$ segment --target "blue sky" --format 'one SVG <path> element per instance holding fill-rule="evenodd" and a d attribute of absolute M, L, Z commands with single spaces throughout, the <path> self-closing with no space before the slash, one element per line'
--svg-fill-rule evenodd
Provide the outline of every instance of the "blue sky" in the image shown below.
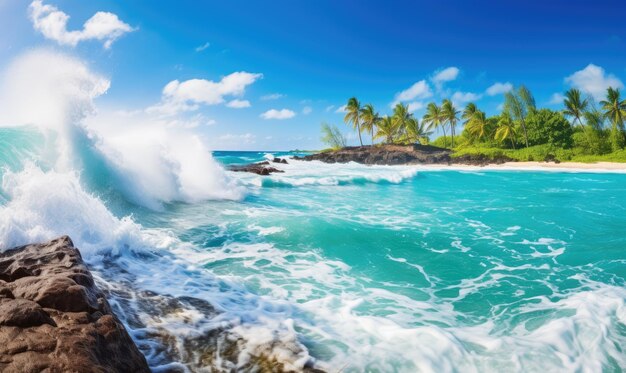
<path fill-rule="evenodd" d="M 397 99 L 410 104 L 419 118 L 426 102 L 450 97 L 460 106 L 471 100 L 488 113 L 495 114 L 502 102 L 502 92 L 512 85 L 527 84 L 539 105 L 559 109 L 558 95 L 573 85 L 597 96 L 609 85 L 622 87 L 626 77 L 626 5 L 621 1 L 439 1 L 435 2 L 341 1 L 159 1 L 137 0 L 131 2 L 47 0 L 37 5 L 47 8 L 34 20 L 30 1 L 0 1 L 0 68 L 27 50 L 44 46 L 79 57 L 112 81 L 108 93 L 96 101 L 99 109 L 146 113 L 155 117 L 173 118 L 205 136 L 212 149 L 320 149 L 320 122 L 337 124 L 348 133 L 338 109 L 353 95 L 365 103 L 372 102 L 383 115 Z M 116 22 L 108 28 L 83 29 L 83 24 L 98 12 L 106 12 Z M 55 11 L 71 17 L 61 29 L 68 33 L 54 35 L 44 29 L 59 19 L 45 18 Z"/>

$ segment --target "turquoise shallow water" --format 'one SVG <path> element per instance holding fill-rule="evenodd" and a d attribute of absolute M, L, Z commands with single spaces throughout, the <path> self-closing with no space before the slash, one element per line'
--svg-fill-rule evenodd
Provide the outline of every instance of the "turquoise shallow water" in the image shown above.
<path fill-rule="evenodd" d="M 142 207 L 132 202 L 109 181 L 103 185 L 93 178 L 76 182 L 106 210 L 93 209 L 91 200 L 79 194 L 93 217 L 77 217 L 70 227 L 57 224 L 48 209 L 59 206 L 60 196 L 50 197 L 50 204 L 25 196 L 36 191 L 33 179 L 54 177 L 49 173 L 29 173 L 25 181 L 13 172 L 20 167 L 14 156 L 5 162 L 13 171 L 5 170 L 2 205 L 3 243 L 16 241 L 16 237 L 40 237 L 40 230 L 53 234 L 64 229 L 78 229 L 73 234 L 95 253 L 86 255 L 101 279 L 113 283 L 124 283 L 100 264 L 101 248 L 110 247 L 120 265 L 134 274 L 136 287 L 171 294 L 191 294 L 219 305 L 238 333 L 251 340 L 297 340 L 320 365 L 332 371 L 433 371 L 597 371 L 616 372 L 626 369 L 626 197 L 626 174 L 523 171 L 443 170 L 406 167 L 369 167 L 352 164 L 338 165 L 292 161 L 280 167 L 287 172 L 266 178 L 251 174 L 225 173 L 245 193 L 242 199 L 164 203 L 159 209 Z M 223 164 L 244 163 L 264 159 L 266 152 L 214 152 L 215 159 Z M 179 320 L 158 318 L 158 325 L 182 339 Z M 132 253 L 140 248 L 166 251 L 159 260 L 149 261 Z M 13 216 L 18 207 L 40 214 L 17 221 Z M 202 329 L 211 321 L 198 316 L 189 328 Z M 76 201 L 76 187 L 68 180 L 67 200 Z M 16 152 L 3 144 L 6 155 Z"/>

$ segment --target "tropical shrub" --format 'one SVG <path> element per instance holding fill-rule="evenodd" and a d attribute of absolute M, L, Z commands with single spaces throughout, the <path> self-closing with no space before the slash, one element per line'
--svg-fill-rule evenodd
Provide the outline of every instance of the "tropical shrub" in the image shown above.
<path fill-rule="evenodd" d="M 321 141 L 329 147 L 333 149 L 338 149 L 346 146 L 346 142 L 347 142 L 345 137 L 336 126 L 332 126 L 326 123 L 322 123 L 321 128 L 322 134 Z"/>
<path fill-rule="evenodd" d="M 553 111 L 549 109 L 531 110 L 526 119 L 526 125 L 528 136 L 528 141 L 531 146 L 536 145 L 547 144 L 554 147 L 568 148 L 572 148 L 572 127 L 565 117 L 561 113 Z"/>

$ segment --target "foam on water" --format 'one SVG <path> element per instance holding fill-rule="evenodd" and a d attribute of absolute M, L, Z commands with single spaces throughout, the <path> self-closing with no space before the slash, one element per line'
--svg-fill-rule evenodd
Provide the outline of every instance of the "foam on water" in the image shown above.
<path fill-rule="evenodd" d="M 626 301 L 624 244 L 626 178 L 622 175 L 497 172 L 462 172 L 414 167 L 335 165 L 289 159 L 289 164 L 275 164 L 287 172 L 266 177 L 225 172 L 193 133 L 174 134 L 168 126 L 150 127 L 149 118 L 139 118 L 135 126 L 110 124 L 106 113 L 84 120 L 95 113 L 93 100 L 106 91 L 110 81 L 90 71 L 82 61 L 48 51 L 36 51 L 19 58 L 1 90 L 5 93 L 24 79 L 35 87 L 42 112 L 19 101 L 1 122 L 32 126 L 1 129 L 0 156 L 2 183 L 0 206 L 0 249 L 69 234 L 77 244 L 109 299 L 156 372 L 172 368 L 226 371 L 252 369 L 261 356 L 298 372 L 316 360 L 317 366 L 332 371 L 464 372 L 503 371 L 617 371 L 626 369 Z M 264 152 L 239 156 L 239 160 L 264 158 Z M 56 68 L 48 74 L 40 60 L 53 61 Z M 237 156 L 226 154 L 230 162 L 238 162 Z"/>

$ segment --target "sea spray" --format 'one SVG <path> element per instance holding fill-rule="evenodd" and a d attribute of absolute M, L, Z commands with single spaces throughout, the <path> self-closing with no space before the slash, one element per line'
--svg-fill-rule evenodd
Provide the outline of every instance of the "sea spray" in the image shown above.
<path fill-rule="evenodd" d="M 176 201 L 195 202 L 206 199 L 241 199 L 245 193 L 245 189 L 235 184 L 213 159 L 209 151 L 197 135 L 188 130 L 168 127 L 157 119 L 146 115 L 131 122 L 105 122 L 112 117 L 100 112 L 97 116 L 94 100 L 108 91 L 111 81 L 96 73 L 92 72 L 84 62 L 74 57 L 44 49 L 38 49 L 24 54 L 11 63 L 4 74 L 0 91 L 0 126 L 15 126 L 34 125 L 46 138 L 46 147 L 39 149 L 40 153 L 36 161 L 48 163 L 51 169 L 61 172 L 77 171 L 85 174 L 89 181 L 96 181 L 89 187 L 98 188 L 97 181 L 110 183 L 106 186 L 116 189 L 132 202 L 151 208 L 162 208 L 162 204 Z"/>
<path fill-rule="evenodd" d="M 73 238 L 113 305 L 156 370 L 175 366 L 229 370 L 271 363 L 289 370 L 301 370 L 313 361 L 299 341 L 292 325 L 281 320 L 270 321 L 257 311 L 259 304 L 268 309 L 279 308 L 272 300 L 262 300 L 234 283 L 216 278 L 204 269 L 190 270 L 194 265 L 187 253 L 195 252 L 194 248 L 164 230 L 144 228 L 129 215 L 130 211 L 144 211 L 141 206 L 164 211 L 165 204 L 198 202 L 210 199 L 241 199 L 245 191 L 216 163 L 200 138 L 189 131 L 179 131 L 147 118 L 135 125 L 117 126 L 96 120 L 89 125 L 85 119 L 96 114 L 93 100 L 107 91 L 109 81 L 94 73 L 79 59 L 48 50 L 35 50 L 17 58 L 7 70 L 0 90 L 4 98 L 1 119 L 0 165 L 2 178 L 0 206 L 0 250 L 67 234 Z M 181 333 L 180 325 L 188 324 L 191 314 L 195 321 L 195 333 Z M 117 216 L 109 208 L 110 203 L 125 206 L 128 211 Z M 190 278 L 196 276 L 196 287 L 189 287 Z M 179 304 L 178 308 L 164 307 L 162 300 L 167 304 Z"/>
<path fill-rule="evenodd" d="M 369 167 L 355 164 L 333 165 L 292 161 L 277 166 L 289 171 L 260 181 L 256 175 L 230 175 L 218 166 L 193 133 L 176 136 L 161 122 L 151 123 L 143 114 L 114 126 L 101 111 L 93 118 L 93 98 L 79 98 L 83 112 L 60 115 L 69 131 L 30 120 L 33 126 L 0 130 L 14 141 L 0 141 L 3 180 L 0 204 L 0 248 L 70 234 L 155 371 L 171 368 L 226 371 L 272 366 L 301 371 L 314 364 L 330 371 L 469 372 L 498 371 L 618 371 L 626 369 L 624 326 L 626 322 L 624 255 L 625 175 L 522 172 L 463 172 L 410 167 Z M 97 83 L 88 71 L 79 73 L 92 96 Z M 227 153 L 221 159 L 256 159 L 257 155 Z M 245 183 L 250 198 L 231 192 Z"/>

